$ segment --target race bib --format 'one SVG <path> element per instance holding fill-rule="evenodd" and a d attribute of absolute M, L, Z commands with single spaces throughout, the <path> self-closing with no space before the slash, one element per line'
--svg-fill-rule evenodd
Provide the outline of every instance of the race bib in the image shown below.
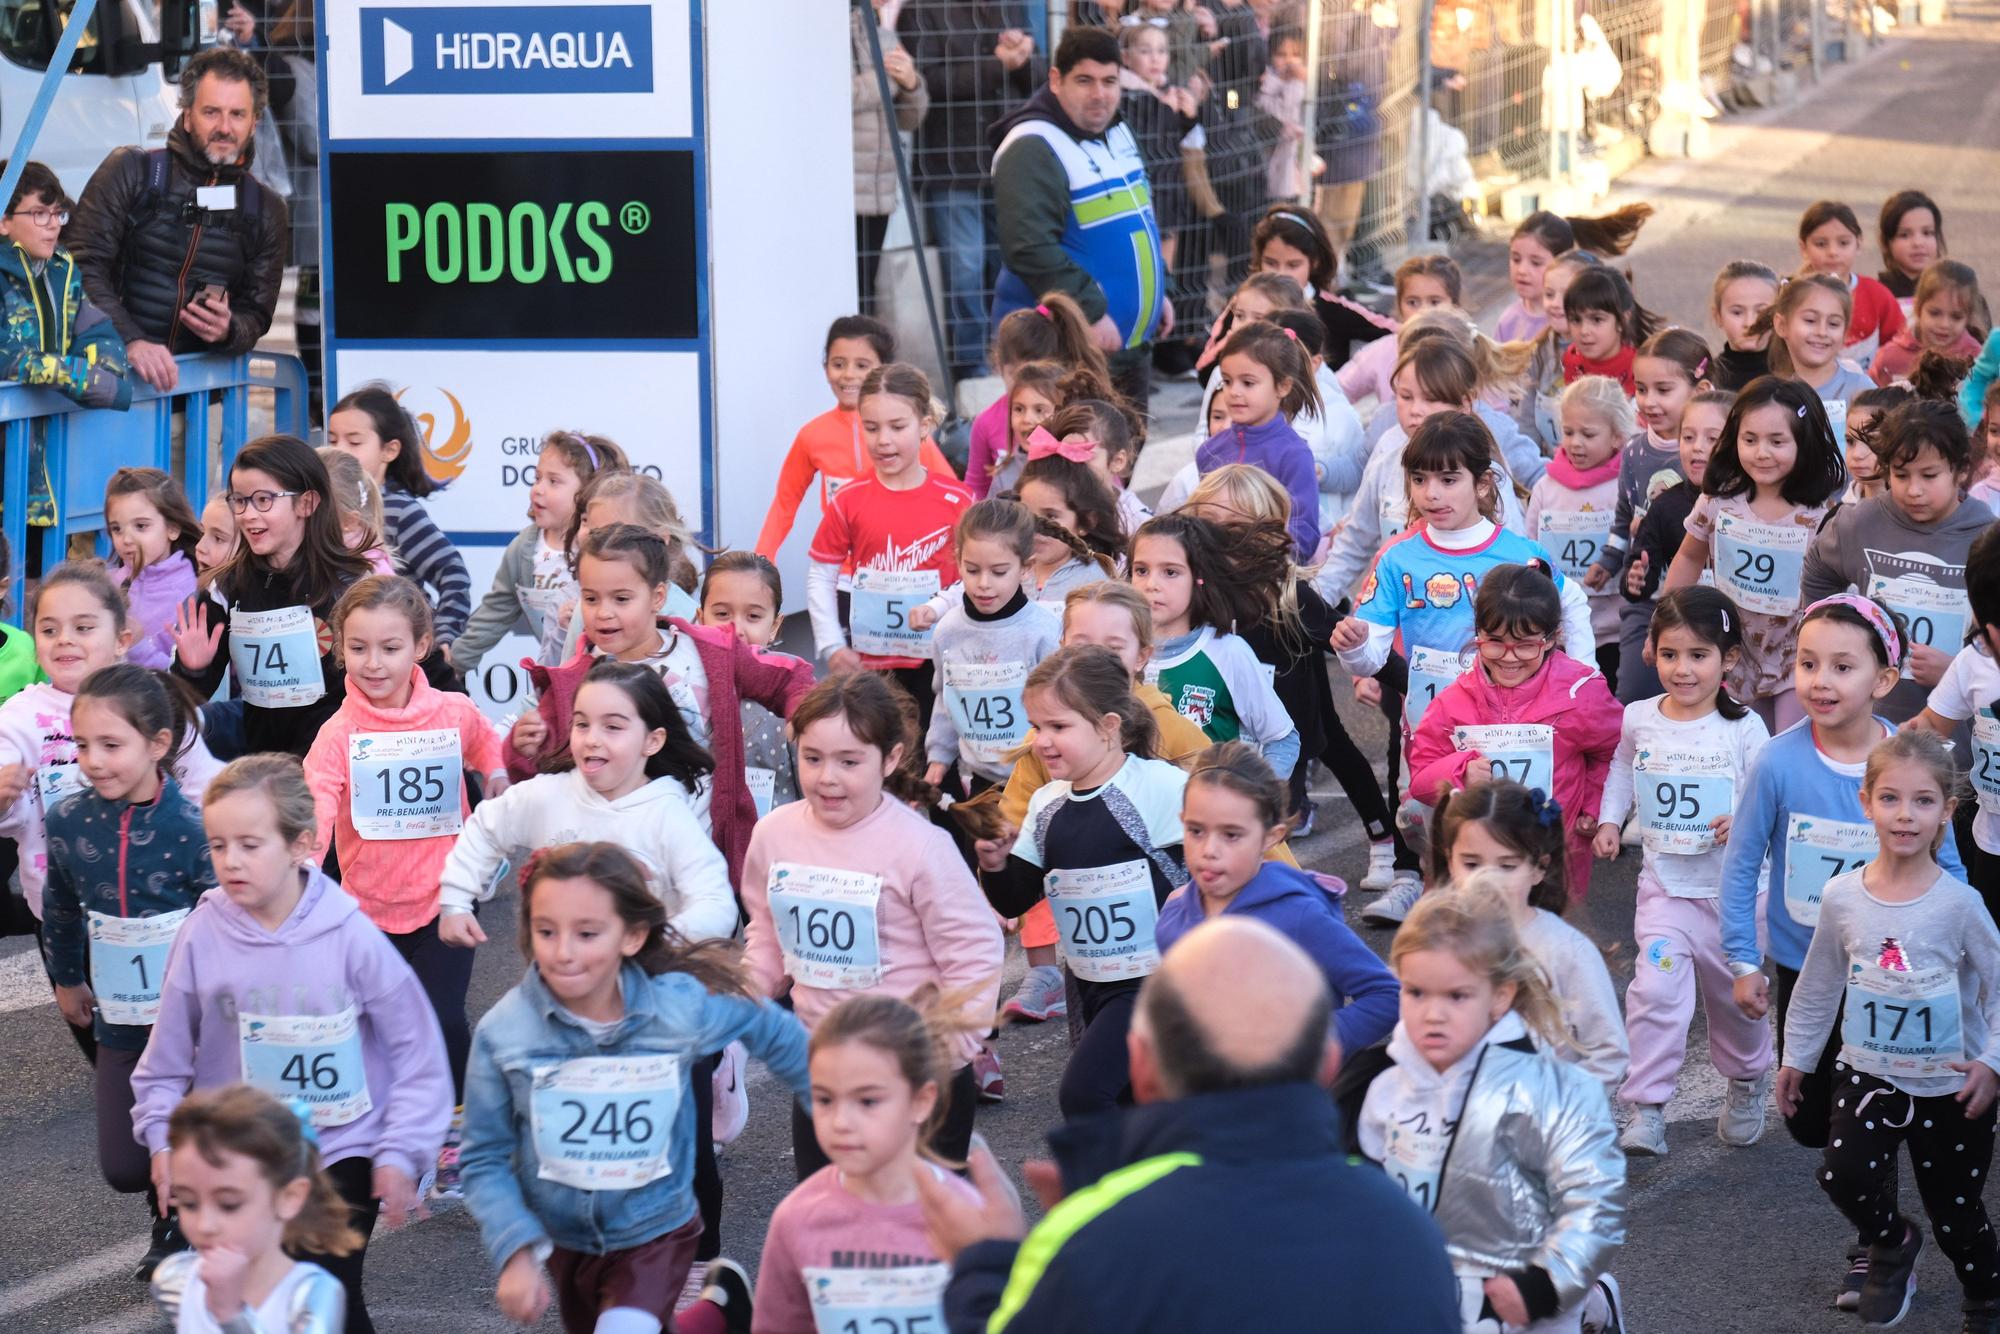
<path fill-rule="evenodd" d="M 1804 557 L 1811 534 L 1810 528 L 1797 524 L 1767 524 L 1726 511 L 1718 515 L 1714 527 L 1713 560 L 1717 588 L 1731 596 L 1743 610 L 1769 615 L 1788 616 L 1799 610 Z"/>
<path fill-rule="evenodd" d="M 157 1021 L 166 960 L 178 931 L 192 909 L 182 909 L 154 916 L 134 918 L 116 917 L 92 910 L 87 913 L 86 928 L 89 944 L 90 981 L 100 1016 L 109 1024 L 149 1026 Z"/>
<path fill-rule="evenodd" d="M 1845 443 L 1845 431 L 1849 407 L 1848 402 L 1844 399 L 1821 400 L 1836 440 L 1844 447 Z M 1851 355 L 1855 349 L 1849 347 L 1848 351 Z M 1866 370 L 1866 360 L 1862 364 L 1862 369 Z"/>
<path fill-rule="evenodd" d="M 1712 820 L 1732 812 L 1734 797 L 1733 760 L 1731 754 L 1686 747 L 1660 747 L 1637 749 L 1633 763 L 1633 777 L 1644 847 L 1655 854 L 1693 854 L 1711 851 L 1716 845 Z M 1714 897 L 1715 889 L 1711 889 L 1699 897 Z"/>
<path fill-rule="evenodd" d="M 1545 724 L 1462 725 L 1453 729 L 1453 745 L 1459 751 L 1476 751 L 1490 767 L 1490 776 L 1495 780 L 1510 780 L 1553 797 L 1553 727 Z"/>
<path fill-rule="evenodd" d="M 297 1098 L 310 1106 L 314 1125 L 323 1128 L 345 1125 L 371 1112 L 373 1105 L 365 1074 L 356 1009 L 351 1006 L 332 1016 L 260 1015 L 240 1012 L 238 1017 L 243 1080 L 281 1100 Z"/>
<path fill-rule="evenodd" d="M 850 595 L 850 637 L 855 651 L 872 656 L 925 658 L 930 655 L 931 630 L 910 628 L 907 613 L 936 595 L 941 587 L 937 570 L 891 571 L 856 569 Z"/>
<path fill-rule="evenodd" d="M 1908 645 L 1924 645 L 1949 655 L 1956 653 L 1963 643 L 1970 614 L 1968 595 L 1964 590 L 1941 586 L 1924 579 L 1905 577 L 1870 577 L 1867 594 L 1906 618 Z M 1911 680 L 1911 664 L 1907 655 L 1900 675 Z"/>
<path fill-rule="evenodd" d="M 1456 680 L 1466 669 L 1464 654 L 1423 647 L 1411 647 L 1407 650 L 1409 683 L 1404 702 L 1404 719 L 1408 728 L 1413 732 L 1435 697 Z"/>
<path fill-rule="evenodd" d="M 816 1334 L 946 1334 L 942 1298 L 951 1273 L 948 1265 L 936 1264 L 879 1269 L 804 1267 L 803 1272 Z"/>
<path fill-rule="evenodd" d="M 539 661 L 550 663 L 559 660 L 567 635 L 567 627 L 561 615 L 561 608 L 576 594 L 570 586 L 529 586 L 518 588 L 518 599 L 535 621 Z"/>
<path fill-rule="evenodd" d="M 313 704 L 325 695 L 318 629 L 311 609 L 299 606 L 255 613 L 238 609 L 230 611 L 230 663 L 245 703 L 262 708 L 285 708 Z"/>
<path fill-rule="evenodd" d="M 531 1112 L 539 1178 L 582 1190 L 625 1190 L 640 1187 L 671 1173 L 671 1132 L 683 1098 L 684 1073 L 680 1059 L 672 1055 L 582 1056 L 534 1069 Z"/>
<path fill-rule="evenodd" d="M 34 771 L 34 787 L 45 817 L 65 798 L 84 789 L 88 785 L 79 764 L 73 760 L 68 762 L 44 764 Z"/>
<path fill-rule="evenodd" d="M 746 765 L 746 780 L 755 804 L 758 818 L 762 818 L 772 811 L 775 800 L 776 770 Z"/>
<path fill-rule="evenodd" d="M 1947 1078 L 1956 1074 L 1948 1065 L 1964 1060 L 1959 988 L 1955 969 L 1937 968 L 1911 972 L 1906 967 L 1894 969 L 1850 957 L 1842 1022 L 1842 1059 L 1849 1067 L 1883 1078 Z M 1881 943 L 1880 960 L 1902 959 L 1899 944 L 1892 938 Z"/>
<path fill-rule="evenodd" d="M 1971 777 L 1981 805 L 1991 812 L 2000 812 L 2000 722 L 1989 709 L 1973 716 L 1970 723 L 1973 745 Z"/>
<path fill-rule="evenodd" d="M 767 894 L 786 971 L 800 984 L 825 989 L 864 989 L 880 983 L 883 973 L 878 934 L 878 907 L 883 878 L 873 874 L 792 863 L 776 863 L 771 869 Z"/>
<path fill-rule="evenodd" d="M 1550 552 L 1560 573 L 1567 578 L 1582 579 L 1609 538 L 1612 516 L 1609 510 L 1582 510 L 1578 511 L 1544 511 L 1539 518 L 1540 544 Z"/>
<path fill-rule="evenodd" d="M 1378 525 L 1381 538 L 1385 540 L 1400 533 L 1407 524 L 1408 501 L 1399 476 L 1393 487 L 1383 495 L 1378 504 Z"/>
<path fill-rule="evenodd" d="M 824 491 L 823 506 L 830 506 L 832 502 L 842 490 L 853 482 L 855 478 L 838 478 L 822 473 L 822 478 Z"/>
<path fill-rule="evenodd" d="M 1439 1122 L 1427 1109 L 1417 1109 L 1390 1122 L 1385 1137 L 1383 1167 L 1414 1203 L 1429 1213 L 1435 1209 L 1443 1164 L 1451 1142 L 1452 1124 Z"/>
<path fill-rule="evenodd" d="M 1141 859 L 1104 867 L 1050 870 L 1044 880 L 1048 902 L 1056 918 L 1065 959 L 1073 974 L 1080 979 L 1102 984 L 1145 977 L 1157 969 L 1161 958 L 1156 942 L 1157 904 L 1148 863 Z"/>
<path fill-rule="evenodd" d="M 1536 393 L 1535 422 L 1540 440 L 1547 442 L 1553 447 L 1560 444 L 1562 437 L 1560 425 L 1560 413 L 1561 395 L 1557 393 Z"/>
<path fill-rule="evenodd" d="M 1816 927 L 1825 884 L 1832 878 L 1858 868 L 1873 860 L 1879 847 L 1873 824 L 1792 814 L 1789 819 L 1785 851 L 1784 880 L 1785 907 L 1794 922 L 1807 927 Z"/>
<path fill-rule="evenodd" d="M 462 827 L 463 757 L 457 728 L 396 733 L 352 733 L 349 738 L 350 790 L 350 818 L 360 838 L 373 840 L 399 840 L 458 834 Z"/>
<path fill-rule="evenodd" d="M 1022 700 L 1028 665 L 1019 662 L 982 664 L 947 662 L 943 664 L 945 702 L 967 758 L 977 763 L 995 767 L 1004 763 L 1006 754 L 1024 741 L 1029 725 Z"/>

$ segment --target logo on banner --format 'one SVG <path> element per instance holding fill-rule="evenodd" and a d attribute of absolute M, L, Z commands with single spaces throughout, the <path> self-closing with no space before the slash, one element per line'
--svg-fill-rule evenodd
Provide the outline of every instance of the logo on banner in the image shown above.
<path fill-rule="evenodd" d="M 574 94 L 650 93 L 653 89 L 652 9 L 644 4 L 513 7 L 457 7 L 369 8 L 361 11 L 364 93 L 389 95 Z"/>
<path fill-rule="evenodd" d="M 439 387 L 438 391 L 450 406 L 451 420 L 449 427 L 440 438 L 438 413 L 420 410 L 412 414 L 421 432 L 421 459 L 426 475 L 441 488 L 460 476 L 466 468 L 472 446 L 470 422 L 459 399 L 449 391 Z M 400 402 L 406 390 L 397 390 L 395 397 Z"/>

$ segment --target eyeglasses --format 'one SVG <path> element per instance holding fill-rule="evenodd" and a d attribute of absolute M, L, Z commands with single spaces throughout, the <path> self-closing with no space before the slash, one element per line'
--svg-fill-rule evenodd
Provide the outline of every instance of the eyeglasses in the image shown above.
<path fill-rule="evenodd" d="M 233 513 L 240 514 L 251 508 L 260 513 L 268 513 L 279 499 L 296 497 L 302 493 L 290 490 L 282 491 L 259 490 L 248 495 L 231 493 L 226 496 L 227 504 Z"/>
<path fill-rule="evenodd" d="M 1525 639 L 1511 639 L 1482 635 L 1475 635 L 1476 642 L 1482 655 L 1497 659 L 1510 657 L 1519 660 L 1531 660 L 1547 650 L 1553 641 L 1552 635 Z"/>
<path fill-rule="evenodd" d="M 39 208 L 37 209 L 14 210 L 7 216 L 28 219 L 39 226 L 48 226 L 52 221 L 59 226 L 66 226 L 72 217 L 68 209 L 55 209 Z"/>

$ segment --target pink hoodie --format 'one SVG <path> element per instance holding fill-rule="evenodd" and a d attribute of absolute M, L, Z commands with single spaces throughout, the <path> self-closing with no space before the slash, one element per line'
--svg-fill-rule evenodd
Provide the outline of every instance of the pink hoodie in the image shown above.
<path fill-rule="evenodd" d="M 1484 759 L 1476 749 L 1457 750 L 1451 737 L 1459 726 L 1542 724 L 1554 729 L 1552 752 L 1554 798 L 1560 806 L 1567 833 L 1567 877 L 1572 901 L 1580 900 L 1587 890 L 1591 867 L 1590 836 L 1577 828 L 1580 815 L 1595 820 L 1623 724 L 1623 711 L 1598 671 L 1558 651 L 1551 651 L 1541 671 L 1517 688 L 1494 686 L 1479 662 L 1436 696 L 1409 742 L 1410 793 L 1420 801 L 1434 806 L 1448 790 L 1467 786 L 1466 770 Z"/>
<path fill-rule="evenodd" d="M 346 680 L 346 699 L 320 730 L 304 761 L 305 775 L 315 801 L 317 826 L 314 857 L 323 863 L 329 841 L 337 842 L 342 883 L 370 918 L 385 933 L 402 934 L 417 930 L 439 914 L 439 878 L 457 835 L 440 835 L 403 839 L 364 839 L 353 823 L 349 741 L 354 734 L 405 733 L 456 729 L 462 769 L 486 777 L 506 773 L 500 738 L 493 726 L 467 696 L 432 688 L 420 669 L 415 669 L 410 702 L 402 709 L 384 710 L 369 702 L 350 675 Z M 461 780 L 459 810 L 461 820 L 471 812 Z"/>

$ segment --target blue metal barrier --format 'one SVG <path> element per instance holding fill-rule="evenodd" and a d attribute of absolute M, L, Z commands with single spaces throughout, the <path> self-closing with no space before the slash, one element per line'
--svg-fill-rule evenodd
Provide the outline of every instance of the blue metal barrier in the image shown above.
<path fill-rule="evenodd" d="M 250 439 L 253 394 L 263 391 L 272 395 L 272 432 L 304 436 L 308 425 L 307 378 L 303 363 L 294 356 L 253 351 L 240 356 L 194 355 L 179 357 L 179 385 L 166 395 L 135 379 L 134 399 L 128 412 L 84 408 L 52 390 L 0 381 L 0 524 L 12 557 L 7 584 L 9 608 L 21 615 L 26 546 L 30 448 L 35 432 L 43 433 L 47 469 L 55 501 L 57 526 L 44 530 L 44 565 L 61 559 L 71 535 L 102 530 L 105 484 L 117 468 L 151 466 L 172 472 L 175 441 L 183 442 L 180 478 L 197 511 L 224 480 L 236 451 Z M 218 472 L 210 474 L 211 441 L 219 444 Z"/>

